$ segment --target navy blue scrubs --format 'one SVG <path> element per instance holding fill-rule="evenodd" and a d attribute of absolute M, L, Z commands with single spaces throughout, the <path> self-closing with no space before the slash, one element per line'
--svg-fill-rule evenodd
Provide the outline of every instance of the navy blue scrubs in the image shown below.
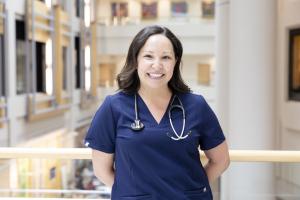
<path fill-rule="evenodd" d="M 144 123 L 145 127 L 142 131 L 136 132 L 131 129 L 130 125 L 135 120 L 134 101 L 134 95 L 125 94 L 123 91 L 106 98 L 94 117 L 85 139 L 86 146 L 107 153 L 114 153 L 115 159 L 115 178 L 112 190 L 111 200 L 212 200 L 212 195 L 207 176 L 199 158 L 199 147 L 203 150 L 208 150 L 215 147 L 224 141 L 225 138 L 218 121 L 215 115 L 207 103 L 202 96 L 190 93 L 180 93 L 176 94 L 181 101 L 185 110 L 186 116 L 186 126 L 184 132 L 185 136 L 190 130 L 191 132 L 186 139 L 175 141 L 170 136 L 176 137 L 171 128 L 167 110 L 160 122 L 161 123 L 157 123 L 141 97 L 137 94 L 137 101 L 139 112 L 139 118 Z M 183 121 L 181 109 L 173 109 L 171 113 L 174 126 L 179 135 L 180 133 Z M 174 104 L 180 104 L 175 100 Z"/>

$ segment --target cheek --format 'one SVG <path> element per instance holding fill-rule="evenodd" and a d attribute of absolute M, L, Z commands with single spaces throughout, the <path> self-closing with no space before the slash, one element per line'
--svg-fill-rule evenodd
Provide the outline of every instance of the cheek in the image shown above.
<path fill-rule="evenodd" d="M 168 76 L 172 77 L 174 70 L 174 66 L 170 66 L 169 68 L 168 66 L 167 72 Z"/>

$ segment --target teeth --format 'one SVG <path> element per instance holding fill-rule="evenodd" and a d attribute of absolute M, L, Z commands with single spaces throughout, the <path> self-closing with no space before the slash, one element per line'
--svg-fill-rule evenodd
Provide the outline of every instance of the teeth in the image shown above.
<path fill-rule="evenodd" d="M 159 78 L 163 76 L 163 74 L 152 73 L 148 73 L 148 75 L 152 78 Z"/>

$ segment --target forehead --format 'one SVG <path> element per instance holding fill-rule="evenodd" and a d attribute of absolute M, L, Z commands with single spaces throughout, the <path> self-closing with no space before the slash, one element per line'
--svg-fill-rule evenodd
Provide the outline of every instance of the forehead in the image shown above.
<path fill-rule="evenodd" d="M 161 34 L 157 34 L 149 37 L 146 41 L 144 45 L 141 49 L 141 51 L 151 51 L 155 52 L 159 51 L 160 52 L 167 52 L 174 53 L 173 45 L 172 44 L 170 40 L 165 36 Z"/>

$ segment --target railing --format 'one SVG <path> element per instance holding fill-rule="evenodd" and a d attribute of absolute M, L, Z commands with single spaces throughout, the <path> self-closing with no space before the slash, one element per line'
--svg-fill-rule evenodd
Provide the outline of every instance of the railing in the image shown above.
<path fill-rule="evenodd" d="M 47 159 L 51 158 L 56 159 L 91 159 L 91 149 L 85 148 L 7 148 L 3 147 L 5 148 L 0 148 L 0 159 L 23 158 L 36 158 Z M 300 151 L 291 151 L 269 150 L 229 150 L 230 158 L 231 162 L 273 162 L 296 163 L 300 162 Z M 205 156 L 203 152 L 200 152 L 201 159 L 205 159 Z"/>
<path fill-rule="evenodd" d="M 91 153 L 91 149 L 87 148 L 9 148 L 3 147 L 5 148 L 0 148 L 0 160 L 13 159 L 22 159 L 26 158 L 33 159 L 45 159 L 52 160 L 50 159 L 83 160 L 89 160 L 92 158 Z M 259 162 L 268 164 L 269 163 L 300 163 L 300 151 L 289 151 L 267 150 L 230 150 L 230 158 L 231 162 Z M 21 197 L 0 197 L 0 200 L 4 199 L 13 200 L 33 200 L 38 199 L 45 200 L 50 199 L 48 200 L 68 199 L 83 200 L 83 198 L 69 198 L 69 196 L 64 196 L 60 198 L 54 197 L 56 198 L 46 198 L 43 196 L 34 196 L 34 194 L 45 194 L 56 193 L 65 194 L 72 193 L 74 194 L 79 192 L 83 193 L 94 192 L 92 191 L 77 190 L 71 191 L 73 190 L 64 191 L 66 190 L 40 189 L 0 189 L 0 193 L 1 192 L 8 194 L 11 192 L 15 194 L 22 194 L 29 193 L 33 196 Z M 200 152 L 200 156 L 202 160 L 207 158 L 201 150 Z M 96 198 L 88 198 L 90 200 L 92 200 Z M 107 200 L 109 199 L 102 198 L 102 200 Z M 95 193 L 100 193 L 100 191 L 96 191 Z M 300 197 L 296 194 L 296 198 Z"/>

